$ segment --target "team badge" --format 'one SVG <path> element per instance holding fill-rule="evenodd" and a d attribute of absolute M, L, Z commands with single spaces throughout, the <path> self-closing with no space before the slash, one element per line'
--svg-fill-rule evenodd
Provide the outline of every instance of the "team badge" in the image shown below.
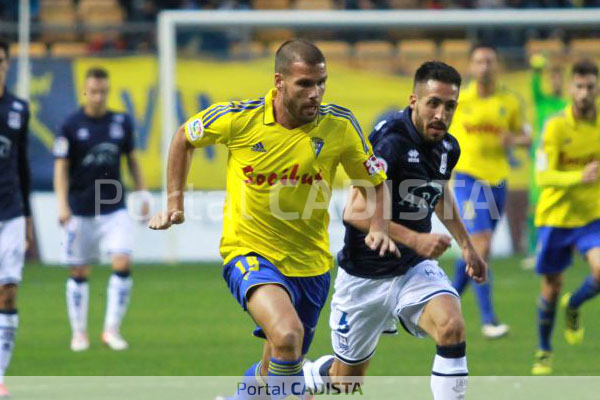
<path fill-rule="evenodd" d="M 89 130 L 86 128 L 79 128 L 76 133 L 76 136 L 78 140 L 85 140 L 89 139 L 90 135 Z"/>
<path fill-rule="evenodd" d="M 12 106 L 13 109 L 18 111 L 22 111 L 24 108 L 23 104 L 17 101 L 13 101 Z"/>
<path fill-rule="evenodd" d="M 187 131 L 189 136 L 192 141 L 195 141 L 202 137 L 203 133 L 203 126 L 202 122 L 200 118 L 197 118 L 187 124 Z"/>
<path fill-rule="evenodd" d="M 369 175 L 372 176 L 376 175 L 380 172 L 382 168 L 381 164 L 378 159 L 375 155 L 372 155 L 369 159 L 363 162 L 363 164 Z"/>
<path fill-rule="evenodd" d="M 109 129 L 109 136 L 113 139 L 122 139 L 124 135 L 124 131 L 122 125 L 118 123 L 111 123 Z"/>
<path fill-rule="evenodd" d="M 10 111 L 8 114 L 7 124 L 9 128 L 14 129 L 20 129 L 22 125 L 21 117 L 20 113 L 14 111 Z"/>
<path fill-rule="evenodd" d="M 312 137 L 311 140 L 311 146 L 312 146 L 315 157 L 316 158 L 317 158 L 321 151 L 323 147 L 324 143 L 323 139 L 316 137 Z"/>

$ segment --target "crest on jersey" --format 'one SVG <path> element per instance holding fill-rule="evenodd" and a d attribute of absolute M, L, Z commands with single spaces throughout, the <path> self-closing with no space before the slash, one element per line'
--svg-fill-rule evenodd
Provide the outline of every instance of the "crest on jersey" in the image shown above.
<path fill-rule="evenodd" d="M 89 139 L 90 135 L 89 130 L 86 128 L 79 128 L 76 133 L 76 136 L 78 140 L 85 140 Z"/>
<path fill-rule="evenodd" d="M 12 106 L 13 109 L 18 111 L 22 111 L 24 107 L 23 108 L 23 104 L 17 101 L 13 101 Z"/>
<path fill-rule="evenodd" d="M 109 136 L 113 139 L 122 139 L 124 135 L 124 131 L 122 125 L 119 123 L 111 123 L 109 129 Z"/>
<path fill-rule="evenodd" d="M 8 114 L 7 124 L 9 128 L 14 129 L 20 129 L 22 125 L 20 112 L 19 113 L 15 111 L 9 111 Z"/>
<path fill-rule="evenodd" d="M 189 136 L 192 141 L 195 141 L 202 137 L 203 133 L 203 124 L 201 119 L 197 118 L 187 124 L 187 131 Z"/>
<path fill-rule="evenodd" d="M 315 158 L 317 158 L 321 151 L 323 147 L 324 143 L 323 139 L 316 137 L 312 137 L 311 140 L 311 146 L 312 146 Z"/>

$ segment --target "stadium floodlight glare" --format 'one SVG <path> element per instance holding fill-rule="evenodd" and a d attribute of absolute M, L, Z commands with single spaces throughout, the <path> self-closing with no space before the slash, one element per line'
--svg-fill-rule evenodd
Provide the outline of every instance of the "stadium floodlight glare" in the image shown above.
<path fill-rule="evenodd" d="M 302 11 L 295 10 L 273 11 L 194 11 L 184 10 L 164 11 L 159 14 L 157 37 L 159 56 L 159 85 L 162 115 L 162 145 L 163 159 L 166 163 L 171 136 L 177 127 L 176 106 L 176 32 L 178 27 L 217 28 L 288 28 L 311 29 L 355 29 L 359 28 L 380 29 L 419 29 L 440 30 L 449 28 L 462 29 L 479 28 L 484 27 L 489 28 L 574 27 L 579 28 L 600 26 L 600 9 L 544 9 L 516 10 L 409 10 L 387 11 Z M 163 168 L 163 186 L 166 193 L 166 168 Z"/>

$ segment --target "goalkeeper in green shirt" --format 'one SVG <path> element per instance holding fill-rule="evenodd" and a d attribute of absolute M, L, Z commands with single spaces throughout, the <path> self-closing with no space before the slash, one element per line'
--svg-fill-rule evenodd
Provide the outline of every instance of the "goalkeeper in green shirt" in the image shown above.
<path fill-rule="evenodd" d="M 531 86 L 535 109 L 536 117 L 536 130 L 534 136 L 534 140 L 531 147 L 531 158 L 535 160 L 535 153 L 538 146 L 545 121 L 552 115 L 563 110 L 567 106 L 567 101 L 563 97 L 563 71 L 561 66 L 555 65 L 550 68 L 551 92 L 549 93 L 544 92 L 542 86 L 543 71 L 549 61 L 543 56 L 538 54 L 531 57 L 530 61 L 530 65 L 532 69 L 532 77 Z M 537 204 L 539 193 L 539 189 L 535 184 L 535 165 L 532 164 L 530 172 L 530 181 L 529 200 L 530 208 L 528 218 L 528 229 L 529 235 L 528 254 L 532 257 L 535 252 L 537 239 L 537 233 L 534 224 L 535 204 Z"/>

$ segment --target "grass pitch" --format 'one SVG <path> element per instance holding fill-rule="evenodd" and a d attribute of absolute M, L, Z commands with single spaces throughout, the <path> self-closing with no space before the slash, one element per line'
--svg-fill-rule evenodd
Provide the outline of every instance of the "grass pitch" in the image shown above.
<path fill-rule="evenodd" d="M 17 335 L 16 348 L 8 375 L 83 375 L 87 376 L 122 375 L 132 376 L 149 375 L 239 375 L 261 355 L 262 342 L 251 335 L 253 324 L 231 296 L 221 276 L 221 267 L 217 264 L 197 265 L 166 266 L 140 265 L 135 267 L 132 303 L 122 329 L 123 335 L 130 343 L 130 349 L 124 352 L 113 352 L 102 346 L 100 337 L 104 315 L 107 282 L 110 272 L 107 267 L 95 267 L 90 282 L 90 312 L 89 319 L 90 351 L 75 354 L 69 350 L 70 335 L 64 295 L 67 269 L 28 264 L 19 295 L 20 326 Z M 496 308 L 501 320 L 512 327 L 509 337 L 494 342 L 482 339 L 478 312 L 470 289 L 463 300 L 463 309 L 467 325 L 469 367 L 471 375 L 529 375 L 537 340 L 536 305 L 539 289 L 539 279 L 534 272 L 521 269 L 519 258 L 493 260 Z M 555 375 L 600 375 L 600 296 L 582 307 L 586 336 L 583 346 L 571 347 L 563 340 L 564 314 L 559 308 L 554 335 Z M 429 375 L 435 346 L 431 339 L 417 339 L 407 334 L 400 327 L 400 335 L 393 337 L 382 337 L 370 369 L 371 375 Z M 331 352 L 327 307 L 322 315 L 309 356 L 313 358 Z M 567 272 L 565 289 L 574 290 L 589 272 L 587 266 L 579 259 Z M 451 263 L 445 262 L 446 272 L 452 273 Z"/>

